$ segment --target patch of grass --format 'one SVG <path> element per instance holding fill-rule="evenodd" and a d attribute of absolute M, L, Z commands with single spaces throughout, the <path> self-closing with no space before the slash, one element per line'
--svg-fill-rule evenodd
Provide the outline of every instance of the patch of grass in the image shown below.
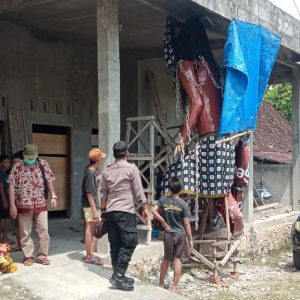
<path fill-rule="evenodd" d="M 247 265 L 262 265 L 262 259 L 265 258 L 266 261 L 263 264 L 269 266 L 278 266 L 278 262 L 282 261 L 289 260 L 289 254 L 291 254 L 292 250 L 292 248 L 290 240 L 287 240 L 286 243 L 279 248 L 273 249 L 265 253 L 256 254 L 252 253 L 249 253 L 241 257 L 241 263 Z"/>

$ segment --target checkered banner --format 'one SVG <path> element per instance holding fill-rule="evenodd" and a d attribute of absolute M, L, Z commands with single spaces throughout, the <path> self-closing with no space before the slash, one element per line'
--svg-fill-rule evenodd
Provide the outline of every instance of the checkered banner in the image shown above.
<path fill-rule="evenodd" d="M 197 187 L 199 188 L 199 196 L 206 198 L 213 198 L 225 196 L 230 190 L 233 183 L 234 175 L 235 156 L 234 145 L 232 141 L 216 144 L 216 135 L 207 135 L 209 136 L 202 137 L 196 147 L 184 156 L 184 161 L 180 160 L 170 166 L 165 176 L 162 184 L 165 196 L 171 193 L 168 187 L 168 182 L 170 178 L 175 177 L 181 178 L 183 185 L 182 193 L 187 194 L 195 195 Z M 196 172 L 200 172 L 197 179 Z M 199 153 L 198 157 L 195 153 Z"/>

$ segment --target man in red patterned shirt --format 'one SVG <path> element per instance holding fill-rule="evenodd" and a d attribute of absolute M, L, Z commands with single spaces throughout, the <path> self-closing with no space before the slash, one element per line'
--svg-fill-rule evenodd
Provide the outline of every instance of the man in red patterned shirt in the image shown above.
<path fill-rule="evenodd" d="M 31 236 L 33 222 L 36 224 L 35 228 L 39 237 L 39 247 L 35 261 L 44 265 L 49 265 L 50 261 L 47 259 L 50 241 L 48 230 L 48 217 L 46 201 L 48 197 L 48 191 L 51 195 L 51 207 L 55 208 L 57 205 L 57 197 L 54 190 L 53 183 L 55 178 L 48 164 L 45 160 L 38 158 L 38 150 L 37 145 L 29 144 L 25 146 L 23 154 L 24 160 L 14 164 L 8 179 L 9 184 L 10 216 L 14 219 L 18 216 L 20 231 L 21 247 L 24 254 L 24 265 L 28 266 L 32 266 L 34 262 L 34 245 Z"/>

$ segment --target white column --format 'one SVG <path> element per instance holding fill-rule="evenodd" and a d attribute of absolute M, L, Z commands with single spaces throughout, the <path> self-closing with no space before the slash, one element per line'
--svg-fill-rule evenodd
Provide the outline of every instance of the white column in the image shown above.
<path fill-rule="evenodd" d="M 105 165 L 111 164 L 114 160 L 112 153 L 113 144 L 120 139 L 120 70 L 119 47 L 118 3 L 118 0 L 97 0 L 97 37 L 98 59 L 98 111 L 99 137 L 98 144 L 101 150 L 107 153 Z M 108 254 L 109 249 L 107 236 L 106 234 L 99 242 L 96 249 L 103 254 Z"/>
<path fill-rule="evenodd" d="M 253 165 L 253 134 L 251 134 L 250 143 L 250 153 L 249 172 L 249 179 L 248 188 L 245 195 L 245 198 L 243 206 L 243 212 L 244 218 L 246 223 L 251 223 L 253 220 L 253 186 L 254 182 Z"/>
<path fill-rule="evenodd" d="M 293 139 L 293 160 L 292 183 L 292 204 L 293 210 L 300 210 L 300 127 L 299 123 L 300 119 L 300 71 L 298 67 L 293 70 L 292 93 L 292 117 Z"/>

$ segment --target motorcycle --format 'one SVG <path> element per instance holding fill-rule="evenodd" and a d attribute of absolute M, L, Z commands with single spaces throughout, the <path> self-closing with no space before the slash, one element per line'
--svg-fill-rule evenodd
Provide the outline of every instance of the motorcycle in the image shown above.
<path fill-rule="evenodd" d="M 297 270 L 300 270 L 300 214 L 297 219 L 293 224 L 291 230 L 291 240 L 293 251 L 293 259 L 294 265 Z"/>

